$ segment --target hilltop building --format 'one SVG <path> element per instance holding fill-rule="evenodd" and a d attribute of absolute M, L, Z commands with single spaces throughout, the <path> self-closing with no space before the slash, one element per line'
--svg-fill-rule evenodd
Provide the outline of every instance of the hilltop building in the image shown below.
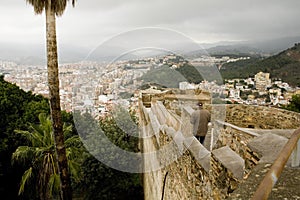
<path fill-rule="evenodd" d="M 271 82 L 270 75 L 271 74 L 267 73 L 260 72 L 256 74 L 254 80 L 255 78 L 255 86 L 258 91 L 264 91 L 268 88 L 267 87 L 271 86 Z"/>

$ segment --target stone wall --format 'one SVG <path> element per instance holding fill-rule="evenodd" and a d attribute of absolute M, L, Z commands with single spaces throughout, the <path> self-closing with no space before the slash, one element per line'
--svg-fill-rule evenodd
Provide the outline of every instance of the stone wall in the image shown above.
<path fill-rule="evenodd" d="M 145 199 L 199 199 L 199 196 L 209 200 L 211 194 L 209 176 L 209 152 L 202 146 L 201 148 L 199 142 L 192 137 L 191 140 L 185 139 L 180 131 L 181 122 L 172 112 L 168 112 L 160 101 L 150 107 L 152 109 L 143 108 L 141 113 L 143 120 L 143 127 L 145 127 L 143 132 L 144 136 L 148 136 L 149 138 L 142 140 L 143 153 L 156 152 L 155 157 L 156 161 L 145 161 L 145 169 L 155 162 L 160 164 L 154 169 L 156 170 L 144 173 L 144 187 Z M 197 156 L 194 156 L 186 149 L 194 147 L 194 154 L 200 148 L 204 151 L 200 154 L 201 158 L 196 161 Z M 208 154 L 208 157 L 204 155 Z M 148 157 L 144 159 L 150 159 Z M 176 131 L 173 127 L 177 129 Z"/>
<path fill-rule="evenodd" d="M 149 107 L 151 106 L 151 102 L 154 101 L 163 101 L 165 106 L 169 109 L 173 109 L 176 110 L 179 106 L 186 105 L 196 105 L 196 103 L 200 102 L 208 104 L 210 104 L 211 100 L 211 96 L 209 92 L 204 90 L 196 89 L 185 90 L 175 89 L 167 89 L 163 91 L 157 90 L 148 90 L 142 91 L 141 96 L 142 101 L 144 106 Z"/>
<path fill-rule="evenodd" d="M 227 146 L 229 147 L 239 155 L 245 161 L 245 165 L 244 176 L 248 176 L 248 175 L 251 171 L 258 163 L 260 159 L 261 155 L 257 154 L 257 153 L 252 151 L 248 146 L 248 142 L 258 135 L 245 132 L 246 131 L 239 130 L 239 128 L 231 125 L 229 124 L 226 126 L 227 123 L 224 123 L 222 128 L 216 128 L 216 131 L 219 131 L 218 138 L 216 145 L 215 144 L 214 149 L 218 149 L 222 147 Z"/>
<path fill-rule="evenodd" d="M 232 124 L 236 125 L 240 127 L 260 129 L 297 129 L 300 125 L 300 114 L 298 113 L 276 108 L 259 106 L 235 105 L 226 105 L 226 121 Z"/>
<path fill-rule="evenodd" d="M 185 151 L 178 159 L 171 164 L 164 167 L 161 171 L 166 177 L 165 182 L 164 199 L 192 199 L 190 200 L 197 199 L 211 199 L 212 197 L 211 185 L 210 183 L 209 174 L 198 162 L 191 154 L 189 151 Z M 154 199 L 150 197 L 149 199 Z"/>
<path fill-rule="evenodd" d="M 142 108 L 142 115 L 144 126 L 144 136 L 148 136 L 147 140 L 142 140 L 143 153 L 151 152 L 155 152 L 154 160 L 150 157 L 145 158 L 145 169 L 155 169 L 152 167 L 148 167 L 158 162 L 160 167 L 156 166 L 155 171 L 144 173 L 144 187 L 145 199 L 220 199 L 224 198 L 237 187 L 238 183 L 243 179 L 244 171 L 244 160 L 231 150 L 223 151 L 214 151 L 212 158 L 210 152 L 195 139 L 191 134 L 191 125 L 189 121 L 190 116 L 193 111 L 189 106 L 184 108 L 180 117 L 176 116 L 173 112 L 169 112 L 159 100 L 152 104 L 150 108 Z M 223 153 L 230 151 L 225 160 L 220 159 Z M 234 167 L 229 165 L 234 161 L 239 160 L 239 163 L 235 163 Z"/>
<path fill-rule="evenodd" d="M 146 107 L 141 105 L 140 121 L 143 128 L 142 135 L 145 139 L 141 140 L 142 153 L 149 153 L 153 156 L 144 157 L 144 167 L 147 172 L 144 175 L 144 192 L 146 200 L 159 199 L 224 199 L 232 192 L 247 178 L 251 171 L 258 163 L 261 155 L 251 150 L 248 146 L 249 141 L 258 136 L 257 134 L 239 127 L 251 128 L 282 129 L 290 129 L 297 128 L 300 123 L 300 114 L 279 109 L 255 106 L 235 105 L 205 105 L 212 113 L 214 120 L 225 118 L 227 122 L 214 122 L 214 128 L 217 141 L 211 153 L 195 139 L 192 134 L 192 126 L 189 121 L 191 115 L 194 110 L 190 106 L 176 103 L 172 105 L 172 109 L 167 109 L 171 104 L 169 101 L 163 101 L 163 96 L 161 102 L 157 99 L 152 99 L 151 104 Z"/>
<path fill-rule="evenodd" d="M 224 147 L 217 149 L 212 152 L 211 165 L 210 175 L 212 184 L 213 195 L 214 199 L 225 199 L 231 193 L 238 188 L 238 184 L 242 182 L 244 174 L 244 160 L 232 151 L 228 146 L 224 146 Z"/>

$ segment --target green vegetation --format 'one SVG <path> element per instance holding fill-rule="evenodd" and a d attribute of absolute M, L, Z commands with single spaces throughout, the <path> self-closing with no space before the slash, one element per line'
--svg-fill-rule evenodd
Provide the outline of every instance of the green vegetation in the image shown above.
<path fill-rule="evenodd" d="M 153 83 L 163 86 L 161 87 L 174 88 L 178 88 L 179 86 L 179 82 L 186 81 L 184 77 L 179 73 L 176 71 L 172 69 L 167 65 L 165 65 L 158 68 L 151 70 L 142 76 L 141 78 L 144 82 L 145 84 L 148 83 Z"/>
<path fill-rule="evenodd" d="M 143 80 L 145 84 L 149 83 L 153 84 L 157 84 L 161 86 L 161 87 L 174 88 L 178 88 L 180 82 L 188 82 L 198 84 L 202 81 L 204 80 L 202 76 L 204 76 L 206 80 L 211 81 L 218 80 L 216 81 L 220 82 L 220 78 L 216 72 L 218 72 L 216 68 L 211 66 L 194 66 L 190 64 L 184 64 L 184 65 L 175 69 L 170 68 L 170 66 L 166 65 L 164 65 L 159 68 L 158 68 L 151 70 L 145 74 L 141 77 L 141 80 Z"/>
<path fill-rule="evenodd" d="M 36 123 L 39 121 L 38 117 L 39 113 L 49 114 L 49 110 L 50 112 L 48 101 L 39 95 L 34 95 L 30 92 L 25 92 L 15 85 L 5 81 L 3 76 L 0 76 L 0 192 L 3 199 L 16 199 L 18 194 L 19 184 L 21 175 L 26 170 L 22 170 L 22 166 L 11 166 L 11 156 L 18 146 L 25 145 L 26 143 L 25 139 L 20 135 L 15 133 L 14 130 L 17 129 L 24 130 L 28 129 L 28 125 L 32 123 Z"/>
<path fill-rule="evenodd" d="M 60 190 L 60 179 L 58 174 L 57 159 L 55 152 L 54 139 L 50 118 L 44 113 L 39 114 L 39 125 L 30 124 L 29 131 L 16 130 L 16 133 L 23 135 L 29 141 L 29 145 L 25 146 L 19 146 L 12 155 L 12 161 L 29 167 L 24 173 L 21 180 L 19 192 L 18 193 L 19 195 L 24 192 L 25 188 L 37 188 L 32 191 L 36 191 L 35 198 L 48 199 L 58 198 Z M 81 177 L 80 166 L 81 157 L 83 149 L 79 136 L 72 135 L 72 125 L 68 125 L 64 124 L 63 130 L 65 138 L 66 150 L 68 161 L 68 165 L 74 182 L 79 182 Z"/>
<path fill-rule="evenodd" d="M 54 137 L 54 144 L 56 151 L 58 168 L 59 172 L 61 193 L 60 194 L 60 198 L 64 200 L 72 199 L 72 194 L 71 183 L 66 152 L 64 143 L 63 124 L 62 120 L 60 103 L 59 84 L 58 59 L 57 47 L 56 28 L 56 17 L 61 16 L 66 8 L 68 0 L 24 0 L 32 6 L 33 6 L 35 14 L 42 14 L 45 10 L 46 22 L 45 20 L 46 34 L 46 43 L 47 65 L 47 74 L 49 94 L 49 99 L 51 112 L 50 113 L 52 121 L 52 125 Z M 75 6 L 75 0 L 71 0 L 73 6 Z"/>
<path fill-rule="evenodd" d="M 298 112 L 300 113 L 300 96 L 298 93 L 297 95 L 293 95 L 292 97 L 292 101 L 291 99 L 290 104 L 284 107 L 285 109 L 293 111 Z"/>
<path fill-rule="evenodd" d="M 280 53 L 274 56 L 269 57 L 265 59 L 259 58 L 252 58 L 248 60 L 243 60 L 232 63 L 227 63 L 223 65 L 220 71 L 224 79 L 244 78 L 253 77 L 257 73 L 261 71 L 271 74 L 271 78 L 276 79 L 280 79 L 288 83 L 293 86 L 300 86 L 300 45 L 295 43 L 295 46 Z"/>
<path fill-rule="evenodd" d="M 84 159 L 83 172 L 84 176 L 81 187 L 84 191 L 86 199 L 139 199 L 143 199 L 143 192 L 140 174 L 127 173 L 113 169 L 100 162 L 93 156 L 89 154 L 85 154 Z M 83 137 L 85 141 L 89 146 L 96 145 L 89 151 L 93 151 L 93 155 L 99 154 L 108 158 L 107 162 L 117 162 L 124 166 L 130 166 L 130 159 L 122 156 L 113 150 L 113 146 L 110 142 L 104 141 L 102 137 L 97 137 L 101 129 L 102 130 L 107 138 L 115 145 L 127 151 L 138 152 L 138 138 L 127 134 L 123 130 L 133 133 L 135 128 L 129 121 L 128 117 L 125 116 L 119 121 L 112 117 L 104 118 L 100 121 L 100 129 L 94 129 L 95 124 L 98 128 L 97 122 L 94 121 L 88 113 L 80 117 L 83 127 L 78 127 L 78 131 L 85 131 L 82 129 L 89 130 L 86 136 Z M 89 123 L 84 126 L 84 121 Z M 101 140 L 101 142 L 95 142 L 96 137 L 97 141 Z M 76 119 L 79 120 L 77 115 Z"/>
<path fill-rule="evenodd" d="M 1 199 L 46 199 L 51 197 L 55 198 L 58 194 L 58 187 L 59 181 L 57 173 L 57 165 L 55 161 L 53 140 L 51 140 L 52 134 L 49 117 L 49 107 L 48 100 L 44 98 L 19 89 L 16 85 L 4 81 L 3 76 L 0 76 L 0 126 L 1 130 L 0 135 L 0 187 Z M 68 162 L 72 180 L 73 196 L 82 199 L 143 199 L 143 192 L 141 184 L 141 178 L 139 174 L 124 173 L 110 168 L 100 162 L 85 149 L 77 134 L 77 130 L 86 130 L 86 137 L 90 136 L 91 125 L 96 123 L 98 130 L 103 130 L 107 137 L 116 145 L 129 151 L 138 152 L 137 146 L 138 139 L 122 131 L 120 127 L 133 132 L 136 126 L 132 125 L 136 120 L 131 121 L 132 116 L 123 116 L 124 112 L 117 113 L 119 120 L 112 118 L 103 119 L 99 122 L 96 121 L 88 114 L 81 116 L 86 122 L 82 127 L 75 126 L 72 113 L 62 112 L 62 119 L 64 123 L 65 144 L 67 149 Z M 127 164 L 126 157 L 123 161 L 120 157 L 120 160 Z M 119 156 L 111 154 L 112 157 Z"/>
<path fill-rule="evenodd" d="M 122 92 L 118 95 L 123 99 L 130 99 L 133 95 L 133 94 L 126 92 Z"/>
<path fill-rule="evenodd" d="M 247 60 L 242 60 L 235 62 L 227 63 L 223 65 L 220 71 L 220 72 L 222 75 L 223 79 L 229 79 L 242 78 L 255 77 L 253 76 L 257 73 L 251 66 L 255 65 L 256 63 L 262 60 L 262 58 L 251 58 Z"/>
<path fill-rule="evenodd" d="M 186 64 L 181 67 L 176 69 L 176 71 L 178 71 L 185 79 L 186 80 L 183 80 L 188 82 L 197 84 L 201 82 L 202 80 L 203 82 L 203 79 L 197 68 L 191 65 L 187 64 Z"/>

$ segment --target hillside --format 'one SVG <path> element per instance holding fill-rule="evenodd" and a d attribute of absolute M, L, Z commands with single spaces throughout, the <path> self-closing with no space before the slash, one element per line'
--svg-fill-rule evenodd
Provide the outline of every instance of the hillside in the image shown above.
<path fill-rule="evenodd" d="M 18 193 L 18 187 L 25 166 L 21 165 L 12 165 L 11 156 L 17 147 L 26 144 L 24 138 L 14 132 L 15 129 L 19 129 L 26 130 L 29 123 L 36 123 L 38 120 L 38 113 L 49 113 L 50 110 L 48 100 L 39 95 L 34 95 L 30 92 L 26 92 L 20 89 L 19 87 L 4 80 L 4 77 L 0 75 L 0 189 L 1 199 L 19 199 L 17 195 Z"/>
<path fill-rule="evenodd" d="M 223 65 L 220 71 L 222 75 L 223 79 L 241 78 L 245 78 L 252 77 L 257 73 L 261 71 L 270 73 L 272 79 L 280 79 L 288 83 L 293 86 L 300 86 L 300 42 L 293 47 L 281 52 L 278 54 L 264 59 L 260 58 L 252 58 L 248 60 L 239 61 L 234 63 L 227 63 Z"/>
<path fill-rule="evenodd" d="M 175 69 L 171 69 L 169 65 L 163 65 L 162 67 L 155 69 L 153 69 L 149 71 L 140 78 L 144 81 L 144 84 L 151 83 L 152 86 L 154 83 L 164 87 L 173 88 L 178 88 L 180 82 L 184 82 L 186 81 L 192 83 L 196 83 L 196 84 L 200 83 L 203 79 L 200 73 L 199 72 L 208 76 L 206 77 L 209 81 L 210 79 L 215 80 L 213 77 L 215 74 L 215 68 L 208 67 L 204 66 L 194 66 L 190 64 L 184 64 L 184 65 L 180 67 Z"/>

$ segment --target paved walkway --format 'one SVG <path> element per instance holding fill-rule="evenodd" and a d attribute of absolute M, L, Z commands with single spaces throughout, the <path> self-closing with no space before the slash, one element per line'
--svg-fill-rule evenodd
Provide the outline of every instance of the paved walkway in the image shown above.
<path fill-rule="evenodd" d="M 255 129 L 243 128 L 243 129 L 254 132 L 255 133 L 260 134 L 260 135 L 268 133 L 269 134 L 274 134 L 288 138 L 290 138 L 290 137 L 292 134 L 296 129 Z"/>
<path fill-rule="evenodd" d="M 283 171 L 277 183 L 272 190 L 268 200 L 300 200 L 300 168 L 294 168 L 286 167 Z M 258 186 L 271 166 L 271 164 L 258 164 L 253 170 L 248 178 L 244 183 L 240 184 L 238 189 L 233 192 L 228 199 L 233 200 L 244 200 L 251 199 Z"/>

